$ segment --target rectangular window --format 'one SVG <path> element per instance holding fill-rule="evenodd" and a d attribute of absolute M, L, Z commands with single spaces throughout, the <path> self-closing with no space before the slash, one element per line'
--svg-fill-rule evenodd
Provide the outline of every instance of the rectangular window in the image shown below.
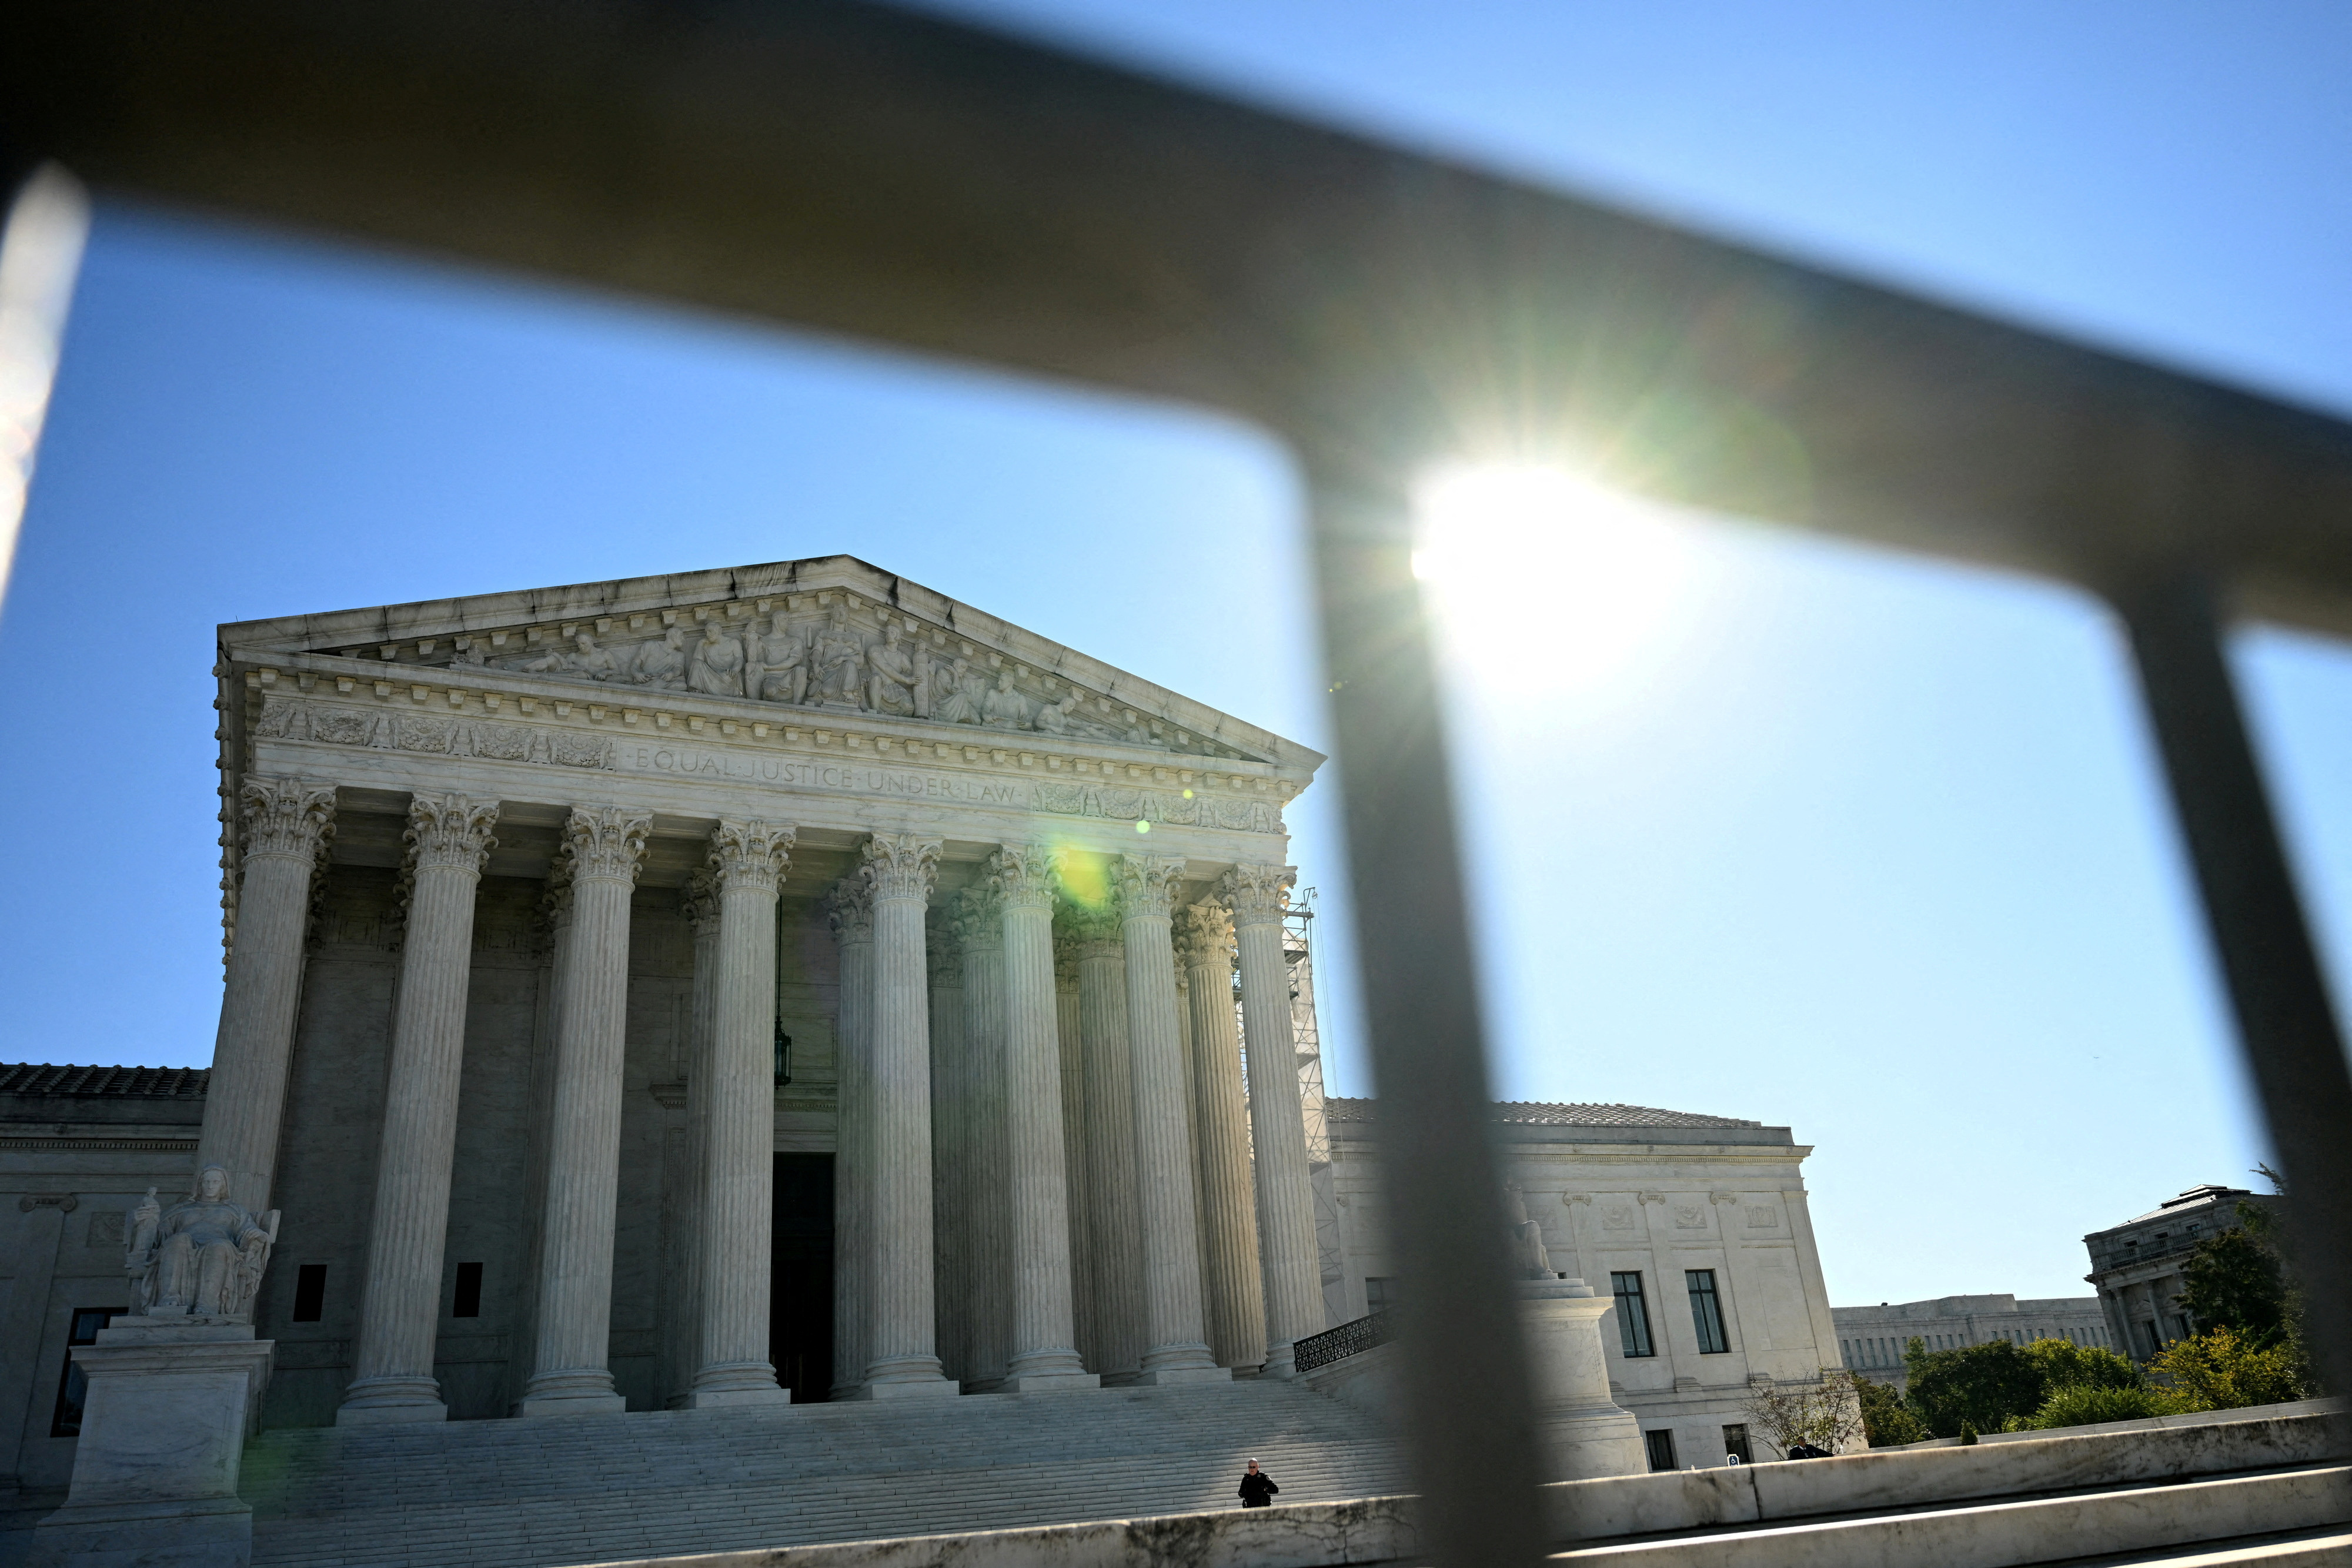
<path fill-rule="evenodd" d="M 1628 1358 L 1646 1358 L 1654 1354 L 1641 1275 L 1638 1271 L 1614 1272 L 1611 1276 L 1620 1333 L 1622 1354 Z"/>
<path fill-rule="evenodd" d="M 1678 1469 L 1672 1430 L 1661 1429 L 1643 1433 L 1650 1469 L 1654 1472 L 1673 1471 Z"/>
<path fill-rule="evenodd" d="M 327 1269 L 325 1264 L 303 1264 L 299 1266 L 291 1321 L 297 1322 L 314 1322 L 321 1320 Z"/>
<path fill-rule="evenodd" d="M 464 1319 L 479 1318 L 481 1303 L 483 1263 L 477 1261 L 466 1261 L 457 1264 L 454 1287 L 451 1317 Z"/>
<path fill-rule="evenodd" d="M 1365 1281 L 1368 1312 L 1377 1312 L 1388 1309 L 1398 1302 L 1393 1280 L 1390 1278 L 1367 1276 Z"/>
<path fill-rule="evenodd" d="M 1753 1463 L 1747 1426 L 1743 1424 L 1724 1425 L 1722 1432 L 1727 1458 L 1736 1458 L 1743 1464 Z"/>
<path fill-rule="evenodd" d="M 1685 1270 L 1686 1281 L 1700 1354 L 1727 1354 L 1728 1351 L 1714 1270 Z"/>
<path fill-rule="evenodd" d="M 63 1369 L 50 1434 L 52 1437 L 79 1437 L 87 1391 L 87 1375 L 71 1359 L 71 1346 L 95 1345 L 98 1333 L 116 1315 L 124 1315 L 126 1309 L 76 1309 L 71 1319 L 66 1364 Z"/>

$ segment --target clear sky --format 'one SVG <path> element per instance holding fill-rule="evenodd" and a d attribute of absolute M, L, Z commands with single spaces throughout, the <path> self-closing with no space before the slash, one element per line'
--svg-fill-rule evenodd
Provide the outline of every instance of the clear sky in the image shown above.
<path fill-rule="evenodd" d="M 215 622 L 847 550 L 1302 741 L 1325 742 L 1290 475 L 1278 447 L 1229 422 L 389 256 L 107 204 L 94 231 L 0 642 L 7 734 L 0 795 L 19 846 L 0 892 L 7 1060 L 195 1063 L 208 1059 L 219 984 L 209 664 Z M 1514 1098 L 1633 1101 L 1787 1124 L 1802 1144 L 1832 1297 L 1842 1304 L 1968 1291 L 2082 1293 L 2080 1238 L 2201 1180 L 2239 1181 L 2262 1154 L 2114 631 L 2097 608 L 2063 591 L 1712 519 L 1642 517 L 1538 541 L 1509 580 L 1444 580 L 1499 1087 Z M 2352 410 L 2350 11 L 2334 5 L 1514 4 L 1497 0 L 962 0 L 955 8 L 2335 409 Z M 2255 632 L 2239 653 L 2335 973 L 2352 967 L 2352 661 L 2343 649 Z M 1348 904 L 1327 786 L 1293 809 L 1302 880 L 1323 890 L 1325 1029 L 1335 1091 L 1370 1092 L 1344 937 Z"/>

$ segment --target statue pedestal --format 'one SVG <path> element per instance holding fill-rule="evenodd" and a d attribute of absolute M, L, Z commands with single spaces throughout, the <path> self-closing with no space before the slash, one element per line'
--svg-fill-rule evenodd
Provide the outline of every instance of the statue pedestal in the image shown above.
<path fill-rule="evenodd" d="M 274 1342 L 257 1340 L 249 1322 L 221 1317 L 120 1317 L 100 1333 L 97 1343 L 72 1352 L 89 1382 L 68 1502 L 38 1522 L 28 1560 L 38 1568 L 247 1568 L 251 1557 L 250 1509 L 236 1492 L 244 1442 L 254 1427 L 270 1369 Z"/>
<path fill-rule="evenodd" d="M 1517 1281 L 1518 1307 L 1530 1362 L 1542 1479 L 1559 1481 L 1643 1473 L 1649 1468 L 1636 1418 L 1612 1402 L 1599 1322 L 1614 1302 L 1598 1295 L 1580 1279 Z"/>

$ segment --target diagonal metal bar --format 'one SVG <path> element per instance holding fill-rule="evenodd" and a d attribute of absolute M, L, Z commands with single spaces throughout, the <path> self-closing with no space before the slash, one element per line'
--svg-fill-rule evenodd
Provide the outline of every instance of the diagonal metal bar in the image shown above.
<path fill-rule="evenodd" d="M 2305 1303 L 2311 1351 L 2324 1385 L 2332 1391 L 2352 1390 L 2352 1253 L 2343 1243 L 2352 1233 L 2352 1079 L 2336 1016 L 2252 745 L 2226 655 L 2212 583 L 2199 571 L 2150 574 L 2110 591 L 2128 633 L 2145 702 L 2249 1069 L 2286 1178 L 2288 1239 Z"/>

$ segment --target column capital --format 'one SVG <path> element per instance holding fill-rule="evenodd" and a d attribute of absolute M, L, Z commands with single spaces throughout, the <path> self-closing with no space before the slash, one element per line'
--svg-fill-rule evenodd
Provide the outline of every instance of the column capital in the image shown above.
<path fill-rule="evenodd" d="M 988 862 L 986 875 L 1007 908 L 1051 908 L 1055 896 L 1058 853 L 1051 845 L 1033 844 L 1023 846 L 1005 846 Z"/>
<path fill-rule="evenodd" d="M 618 806 L 573 807 L 562 831 L 561 852 L 569 863 L 573 880 L 614 880 L 633 886 L 640 868 L 652 821 L 650 814 Z"/>
<path fill-rule="evenodd" d="M 551 932 L 559 931 L 570 923 L 572 904 L 572 879 L 570 862 L 560 848 L 550 869 L 538 906 L 538 915 Z"/>
<path fill-rule="evenodd" d="M 711 836 L 708 862 L 717 891 L 723 894 L 740 889 L 773 895 L 782 881 L 796 837 L 793 826 L 750 820 L 740 821 L 721 821 Z"/>
<path fill-rule="evenodd" d="M 680 894 L 680 912 L 698 936 L 715 933 L 719 914 L 717 880 L 713 872 L 707 866 L 691 871 Z"/>
<path fill-rule="evenodd" d="M 1235 957 L 1232 915 L 1223 904 L 1206 900 L 1180 908 L 1175 914 L 1175 938 L 1181 967 L 1232 967 Z"/>
<path fill-rule="evenodd" d="M 984 883 L 969 887 L 958 894 L 953 918 L 961 946 L 966 952 L 1000 949 L 1003 944 L 1003 917 L 1004 900 L 996 888 Z"/>
<path fill-rule="evenodd" d="M 1121 854 L 1111 867 L 1121 919 L 1143 916 L 1169 917 L 1187 864 L 1183 858 Z"/>
<path fill-rule="evenodd" d="M 404 840 L 407 849 L 405 874 L 412 877 L 416 871 L 433 869 L 456 870 L 478 878 L 497 841 L 490 831 L 498 820 L 499 809 L 496 801 L 478 803 L 456 793 L 436 796 L 420 795 L 411 798 Z"/>
<path fill-rule="evenodd" d="M 873 943 L 873 886 L 863 875 L 854 872 L 835 883 L 826 900 L 826 914 L 836 941 L 844 946 Z"/>
<path fill-rule="evenodd" d="M 1289 891 L 1297 877 L 1297 867 L 1269 864 L 1238 864 L 1228 870 L 1219 881 L 1217 897 L 1231 909 L 1236 927 L 1277 923 L 1286 913 Z"/>
<path fill-rule="evenodd" d="M 336 798 L 335 786 L 314 779 L 265 776 L 245 778 L 240 787 L 241 858 L 275 855 L 310 862 L 333 835 Z"/>
<path fill-rule="evenodd" d="M 932 988 L 961 988 L 963 982 L 963 953 L 950 919 L 927 922 L 925 932 L 925 950 L 928 981 Z"/>
<path fill-rule="evenodd" d="M 927 903 L 935 883 L 938 862 L 943 847 L 941 841 L 911 833 L 898 834 L 871 833 L 863 850 L 864 861 L 860 869 L 878 899 L 905 898 Z"/>
<path fill-rule="evenodd" d="M 1124 946 L 1123 925 L 1115 901 L 1101 906 L 1065 903 L 1064 911 L 1076 959 L 1120 956 Z"/>

